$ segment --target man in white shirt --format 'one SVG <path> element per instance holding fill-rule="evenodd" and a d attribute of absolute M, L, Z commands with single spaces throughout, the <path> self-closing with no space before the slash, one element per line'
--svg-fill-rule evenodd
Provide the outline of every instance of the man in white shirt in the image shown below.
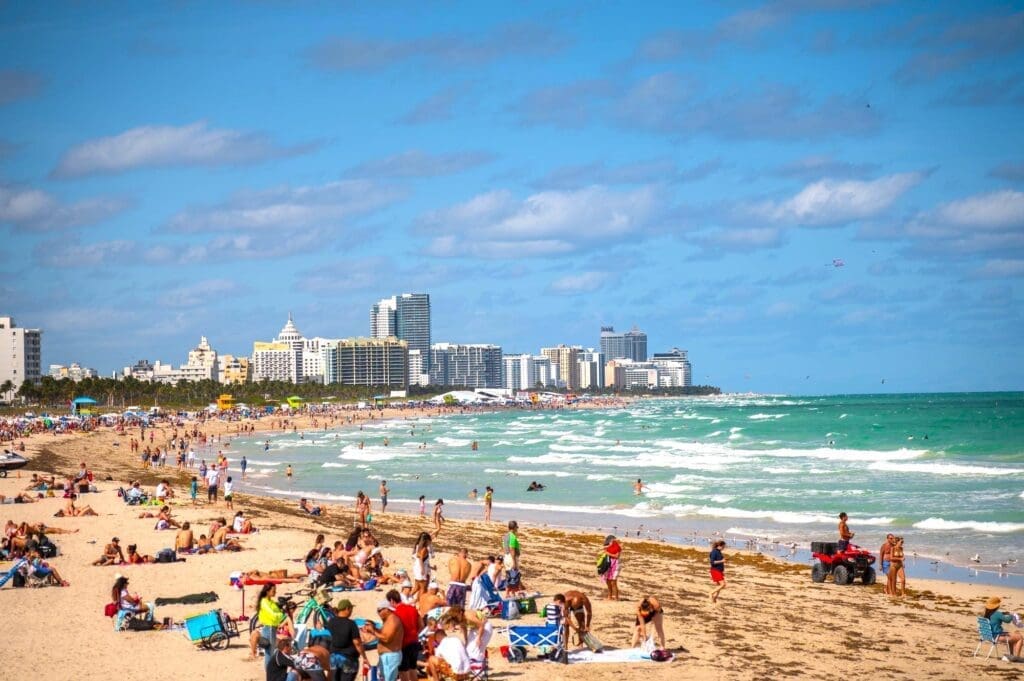
<path fill-rule="evenodd" d="M 459 678 L 469 674 L 470 670 L 470 659 L 465 645 L 461 639 L 455 634 L 448 635 L 444 629 L 440 628 L 434 633 L 435 639 L 435 654 L 428 659 L 427 664 L 428 677 L 433 681 L 441 681 L 445 678 L 452 677 Z"/>
<path fill-rule="evenodd" d="M 218 494 L 218 482 L 219 472 L 215 466 L 210 466 L 207 471 L 206 476 L 206 480 L 208 488 L 208 503 L 216 503 Z"/>

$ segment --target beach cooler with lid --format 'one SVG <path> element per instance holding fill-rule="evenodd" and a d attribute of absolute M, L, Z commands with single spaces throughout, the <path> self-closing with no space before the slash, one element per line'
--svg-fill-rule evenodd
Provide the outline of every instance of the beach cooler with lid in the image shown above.
<path fill-rule="evenodd" d="M 239 633 L 235 622 L 220 609 L 214 609 L 209 612 L 184 618 L 186 636 L 194 643 L 208 649 L 223 649 L 228 646 L 230 638 L 238 637 Z"/>

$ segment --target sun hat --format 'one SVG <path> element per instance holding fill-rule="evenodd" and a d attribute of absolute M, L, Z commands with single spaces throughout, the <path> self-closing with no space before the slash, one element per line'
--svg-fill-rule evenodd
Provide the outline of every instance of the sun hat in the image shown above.
<path fill-rule="evenodd" d="M 1001 598 L 993 596 L 986 600 L 985 605 L 986 609 L 994 609 L 998 608 L 1001 604 Z"/>
<path fill-rule="evenodd" d="M 428 589 L 439 589 L 439 584 L 434 581 L 430 581 L 428 585 Z"/>

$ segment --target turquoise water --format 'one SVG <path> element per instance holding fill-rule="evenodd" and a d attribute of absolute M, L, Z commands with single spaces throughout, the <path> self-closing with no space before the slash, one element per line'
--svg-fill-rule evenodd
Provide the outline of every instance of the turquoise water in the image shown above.
<path fill-rule="evenodd" d="M 466 498 L 470 489 L 495 488 L 495 518 L 539 519 L 552 524 L 629 529 L 646 536 L 680 538 L 717 531 L 735 538 L 751 536 L 801 544 L 834 537 L 837 513 L 847 511 L 856 540 L 875 551 L 887 532 L 905 535 L 908 554 L 972 565 L 970 558 L 979 553 L 981 568 L 1019 573 L 1024 566 L 1024 516 L 1024 393 L 723 397 L 639 401 L 619 410 L 517 411 L 367 423 L 360 429 L 270 435 L 270 450 L 263 451 L 265 436 L 233 442 L 234 455 L 246 454 L 250 462 L 249 486 L 261 491 L 345 502 L 361 489 L 376 499 L 379 480 L 388 479 L 393 502 L 406 509 L 422 494 L 431 502 L 444 497 L 447 515 L 480 517 L 480 504 Z M 640 477 L 648 488 L 643 496 L 635 496 L 631 485 Z M 296 477 L 289 484 L 282 475 L 285 464 L 292 464 Z M 532 479 L 547 486 L 544 492 L 525 491 Z"/>

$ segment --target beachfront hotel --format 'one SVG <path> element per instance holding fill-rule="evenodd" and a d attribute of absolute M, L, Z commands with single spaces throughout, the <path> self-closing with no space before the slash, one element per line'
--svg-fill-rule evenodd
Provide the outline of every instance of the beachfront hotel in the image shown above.
<path fill-rule="evenodd" d="M 647 334 L 634 326 L 630 331 L 623 333 L 616 333 L 613 326 L 601 327 L 600 336 L 600 349 L 605 361 L 624 358 L 639 362 L 647 361 Z"/>
<path fill-rule="evenodd" d="M 41 379 L 41 329 L 18 328 L 11 316 L 0 316 L 0 385 L 10 381 L 13 386 L 9 394 L 2 395 L 6 400 L 13 396 L 25 381 L 36 383 Z"/>
<path fill-rule="evenodd" d="M 324 383 L 336 383 L 344 385 L 385 386 L 404 388 L 409 385 L 409 356 L 408 343 L 393 336 L 385 338 L 357 338 L 345 339 L 325 344 L 321 351 L 324 369 Z"/>
<path fill-rule="evenodd" d="M 370 316 L 370 337 L 375 338 L 383 338 L 394 337 L 407 342 L 409 351 L 418 351 L 422 361 L 420 373 L 429 375 L 431 367 L 431 311 L 429 294 L 421 293 L 406 293 L 383 299 L 371 307 Z"/>
<path fill-rule="evenodd" d="M 240 357 L 226 354 L 219 357 L 217 382 L 224 384 L 243 384 L 252 381 L 252 365 L 249 357 Z"/>
<path fill-rule="evenodd" d="M 544 355 L 536 356 L 524 353 L 525 354 L 507 354 L 503 356 L 503 387 L 512 390 L 530 390 L 540 387 L 558 387 L 558 380 L 557 375 L 553 370 L 550 360 Z"/>
<path fill-rule="evenodd" d="M 501 346 L 489 344 L 461 344 L 439 343 L 431 346 L 431 367 L 430 372 L 431 384 L 438 385 L 477 388 L 504 388 L 502 352 Z"/>
<path fill-rule="evenodd" d="M 69 365 L 54 364 L 50 364 L 48 370 L 48 375 L 56 380 L 69 379 L 76 383 L 86 378 L 94 378 L 98 376 L 97 370 L 93 368 L 83 367 L 79 364 L 74 362 Z"/>
<path fill-rule="evenodd" d="M 557 373 L 563 387 L 569 390 L 576 390 L 580 388 L 579 371 L 579 347 L 561 344 L 555 347 L 541 348 L 541 354 L 549 359 L 552 366 L 557 366 Z"/>

